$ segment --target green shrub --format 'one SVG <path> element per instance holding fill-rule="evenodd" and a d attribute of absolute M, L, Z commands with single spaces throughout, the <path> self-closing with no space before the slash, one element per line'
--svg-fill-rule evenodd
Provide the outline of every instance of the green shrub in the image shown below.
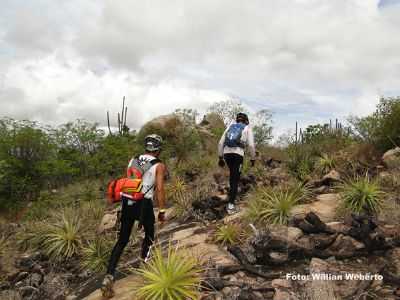
<path fill-rule="evenodd" d="M 259 222 L 273 224 L 287 224 L 292 209 L 302 198 L 297 191 L 293 191 L 281 189 L 271 189 L 261 188 L 249 197 L 251 197 L 247 211 L 247 218 L 253 222 Z"/>
<path fill-rule="evenodd" d="M 231 245 L 235 244 L 240 241 L 242 233 L 241 229 L 240 229 L 239 225 L 235 224 L 225 224 L 218 227 L 215 233 L 215 240 L 219 243 L 220 243 L 224 245 Z"/>
<path fill-rule="evenodd" d="M 310 175 L 314 168 L 314 159 L 311 154 L 309 147 L 303 145 L 299 145 L 293 144 L 288 146 L 287 150 L 288 152 L 288 159 L 287 166 L 289 170 L 294 176 L 300 180 L 304 180 L 309 175 Z"/>
<path fill-rule="evenodd" d="M 98 273 L 103 272 L 107 269 L 108 260 L 111 254 L 112 248 L 112 243 L 103 239 L 99 237 L 91 241 L 85 246 L 82 249 L 82 258 L 81 263 L 84 268 L 89 269 Z"/>
<path fill-rule="evenodd" d="M 349 120 L 353 126 L 358 136 L 365 141 L 374 145 L 375 147 L 383 152 L 392 148 L 397 145 L 400 145 L 400 97 L 390 97 L 388 98 L 381 98 L 375 112 L 371 115 L 362 118 L 354 117 Z"/>
<path fill-rule="evenodd" d="M 382 209 L 384 192 L 380 188 L 379 184 L 376 180 L 371 181 L 368 176 L 363 177 L 358 177 L 352 180 L 348 181 L 342 185 L 340 193 L 342 198 L 342 204 L 345 209 L 356 213 L 360 213 L 364 212 L 371 213 L 375 213 Z"/>
<path fill-rule="evenodd" d="M 139 288 L 138 295 L 141 299 L 156 300 L 175 300 L 198 299 L 199 295 L 198 291 L 201 280 L 201 269 L 196 258 L 186 253 L 179 248 L 169 245 L 166 257 L 163 256 L 162 251 L 159 247 L 155 247 L 152 259 L 146 264 L 141 267 L 138 271 L 144 281 L 143 286 Z"/>

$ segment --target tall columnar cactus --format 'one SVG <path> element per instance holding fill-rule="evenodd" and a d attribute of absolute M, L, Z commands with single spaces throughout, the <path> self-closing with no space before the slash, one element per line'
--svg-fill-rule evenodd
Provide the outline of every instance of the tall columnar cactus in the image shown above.
<path fill-rule="evenodd" d="M 126 124 L 127 114 L 128 107 L 126 106 L 125 105 L 125 95 L 123 98 L 122 109 L 120 114 L 119 111 L 117 117 L 118 131 L 119 135 L 124 135 L 129 133 L 129 128 Z M 109 111 L 107 111 L 107 122 L 110 136 L 112 133 L 110 124 L 110 120 Z"/>

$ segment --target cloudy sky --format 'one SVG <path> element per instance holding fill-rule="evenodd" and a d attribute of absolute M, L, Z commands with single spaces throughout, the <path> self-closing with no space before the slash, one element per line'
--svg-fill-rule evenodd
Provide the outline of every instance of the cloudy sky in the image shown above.
<path fill-rule="evenodd" d="M 126 95 L 128 107 L 128 125 L 134 129 L 155 116 L 171 112 L 177 108 L 195 108 L 202 112 L 213 102 L 233 98 L 240 99 L 253 110 L 268 108 L 274 112 L 275 135 L 294 127 L 296 119 L 304 126 L 310 123 L 323 122 L 336 117 L 343 118 L 351 114 L 363 115 L 372 112 L 380 95 L 393 96 L 400 95 L 400 0 L 250 0 L 246 1 L 208 0 L 108 1 L 92 0 L 0 0 L 0 116 L 30 119 L 57 125 L 80 117 L 105 125 L 107 109 L 115 116 L 120 107 L 122 96 Z"/>

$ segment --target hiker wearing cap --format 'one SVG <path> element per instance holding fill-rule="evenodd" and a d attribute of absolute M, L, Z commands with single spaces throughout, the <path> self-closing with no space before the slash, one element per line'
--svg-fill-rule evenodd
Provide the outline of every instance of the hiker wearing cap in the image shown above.
<path fill-rule="evenodd" d="M 235 204 L 241 172 L 246 146 L 249 148 L 251 159 L 251 166 L 254 166 L 256 153 L 255 148 L 253 132 L 249 124 L 248 116 L 244 113 L 238 113 L 236 117 L 236 122 L 233 122 L 225 131 L 221 137 L 218 147 L 219 162 L 218 163 L 220 167 L 224 167 L 226 162 L 230 172 L 230 176 L 229 180 L 230 184 L 229 197 L 229 202 L 227 208 L 228 215 L 236 212 Z"/>
<path fill-rule="evenodd" d="M 103 296 L 108 297 L 113 297 L 113 292 L 112 288 L 113 284 L 116 266 L 125 247 L 128 243 L 133 226 L 136 220 L 143 227 L 145 234 L 142 244 L 140 257 L 145 263 L 149 259 L 151 247 L 153 243 L 155 234 L 155 217 L 153 209 L 153 198 L 156 196 L 159 208 L 158 221 L 165 222 L 165 202 L 164 179 L 166 168 L 159 158 L 162 145 L 162 138 L 155 134 L 146 136 L 144 143 L 145 145 L 145 154 L 132 158 L 128 165 L 127 172 L 127 179 L 136 178 L 131 181 L 140 183 L 140 192 L 132 192 L 133 188 L 127 190 L 122 188 L 120 193 L 122 205 L 121 218 L 121 225 L 118 239 L 112 251 L 107 270 L 107 274 L 104 278 L 102 288 Z"/>

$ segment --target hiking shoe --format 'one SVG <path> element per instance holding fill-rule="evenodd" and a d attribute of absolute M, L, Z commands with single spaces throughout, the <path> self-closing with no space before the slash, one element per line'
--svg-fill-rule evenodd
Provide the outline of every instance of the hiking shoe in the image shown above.
<path fill-rule="evenodd" d="M 113 286 L 114 282 L 114 278 L 112 275 L 108 274 L 104 277 L 101 289 L 103 297 L 108 298 L 112 298 L 114 295 Z"/>
<path fill-rule="evenodd" d="M 227 207 L 227 211 L 228 215 L 230 215 L 234 214 L 238 212 L 238 210 L 235 206 L 234 204 L 230 203 L 229 203 Z"/>

